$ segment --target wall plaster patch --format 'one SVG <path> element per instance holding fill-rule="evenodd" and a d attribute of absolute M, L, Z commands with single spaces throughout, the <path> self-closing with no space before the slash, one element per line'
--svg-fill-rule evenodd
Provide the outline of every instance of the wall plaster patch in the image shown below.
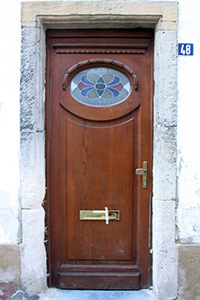
<path fill-rule="evenodd" d="M 27 291 L 29 295 L 40 293 L 46 286 L 46 263 L 44 241 L 44 214 L 40 208 L 44 199 L 45 189 L 45 157 L 44 153 L 45 145 L 44 133 L 45 89 L 45 29 L 50 28 L 123 28 L 131 28 L 138 27 L 155 28 L 154 75 L 155 84 L 154 101 L 154 141 L 153 170 L 153 284 L 157 297 L 161 299 L 175 299 L 177 295 L 177 253 L 175 241 L 175 209 L 174 200 L 176 196 L 176 122 L 177 61 L 176 54 L 178 10 L 177 2 L 156 1 L 106 2 L 102 6 L 100 1 L 84 2 L 72 1 L 58 2 L 22 2 L 22 47 L 21 88 L 21 132 L 22 169 L 22 189 L 26 192 L 22 194 L 23 236 L 21 248 L 22 273 L 21 284 Z M 31 250 L 37 259 L 37 266 L 33 265 L 33 261 L 29 259 L 28 250 L 32 245 L 29 236 L 34 235 L 34 243 L 38 245 Z M 35 235 L 35 227 L 32 223 L 36 210 L 40 212 L 37 216 L 37 221 L 43 228 L 37 227 L 39 234 Z M 166 226 L 164 212 L 168 212 L 170 225 L 170 234 Z M 38 266 L 41 272 L 34 272 L 30 278 L 30 271 Z M 168 264 L 162 264 L 162 269 L 160 263 L 165 258 Z M 33 195 L 35 188 L 39 193 Z M 29 213 L 24 212 L 29 208 Z M 29 146 L 28 140 L 32 141 Z"/>

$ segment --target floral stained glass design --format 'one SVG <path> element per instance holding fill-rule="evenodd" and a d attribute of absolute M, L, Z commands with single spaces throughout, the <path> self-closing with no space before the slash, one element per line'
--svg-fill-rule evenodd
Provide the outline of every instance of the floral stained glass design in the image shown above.
<path fill-rule="evenodd" d="M 78 101 L 89 105 L 100 106 L 106 106 L 116 104 L 126 99 L 130 92 L 130 83 L 128 77 L 124 74 L 114 69 L 108 68 L 104 68 L 90 68 L 80 72 L 76 74 L 73 78 L 71 82 L 70 89 L 71 95 Z"/>

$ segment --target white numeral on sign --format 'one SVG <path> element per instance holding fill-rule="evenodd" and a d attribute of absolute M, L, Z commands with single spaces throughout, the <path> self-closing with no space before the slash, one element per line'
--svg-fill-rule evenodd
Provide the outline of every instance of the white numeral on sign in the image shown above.
<path fill-rule="evenodd" d="M 186 45 L 186 54 L 189 55 L 190 55 L 191 51 L 191 46 L 190 45 Z"/>
<path fill-rule="evenodd" d="M 185 46 L 183 44 L 181 47 L 181 51 L 180 51 L 182 55 L 185 55 L 185 48 L 184 50 Z"/>

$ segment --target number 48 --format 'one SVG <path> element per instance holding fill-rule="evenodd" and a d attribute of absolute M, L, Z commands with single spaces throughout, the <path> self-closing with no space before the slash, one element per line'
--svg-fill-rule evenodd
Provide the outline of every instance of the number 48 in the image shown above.
<path fill-rule="evenodd" d="M 193 44 L 179 44 L 179 55 L 193 55 Z"/>
<path fill-rule="evenodd" d="M 181 50 L 181 52 L 183 55 L 187 54 L 185 55 L 190 55 L 191 53 L 191 45 L 182 45 Z"/>

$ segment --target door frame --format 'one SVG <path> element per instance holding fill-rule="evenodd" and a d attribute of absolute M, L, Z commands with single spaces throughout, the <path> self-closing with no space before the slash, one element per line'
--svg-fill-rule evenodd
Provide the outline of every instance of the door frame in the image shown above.
<path fill-rule="evenodd" d="M 136 1 L 132 2 L 105 2 L 102 8 L 98 2 L 69 1 L 63 2 L 22 2 L 22 57 L 21 80 L 21 169 L 22 179 L 21 183 L 22 215 L 21 273 L 21 284 L 24 289 L 38 293 L 46 287 L 46 257 L 44 243 L 44 212 L 40 205 L 44 202 L 45 188 L 45 157 L 44 153 L 45 145 L 44 119 L 45 87 L 45 29 L 50 28 L 126 28 L 134 27 L 155 28 L 154 73 L 154 108 L 153 169 L 153 280 L 154 291 L 158 296 L 175 298 L 177 291 L 177 252 L 175 240 L 176 175 L 176 130 L 177 118 L 176 114 L 177 88 L 177 59 L 176 55 L 178 8 L 177 2 Z M 36 216 L 37 226 L 30 219 L 34 221 Z M 27 267 L 30 271 L 27 277 Z M 32 256 L 33 260 L 28 259 Z"/>

